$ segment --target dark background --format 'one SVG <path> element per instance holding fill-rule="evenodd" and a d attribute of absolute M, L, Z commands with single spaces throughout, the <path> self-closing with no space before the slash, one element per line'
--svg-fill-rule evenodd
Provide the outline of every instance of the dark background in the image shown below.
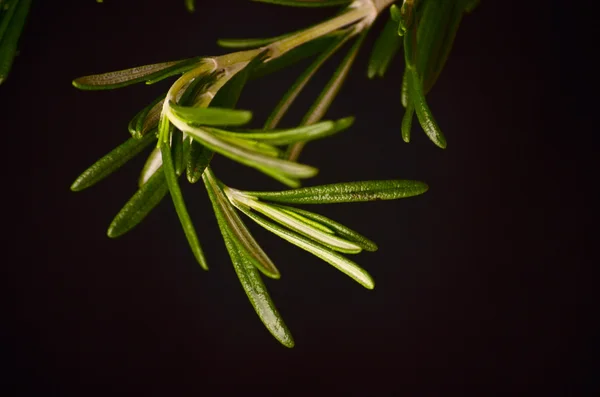
<path fill-rule="evenodd" d="M 399 97 L 403 63 L 397 57 L 384 81 L 366 79 L 366 58 L 375 36 L 371 35 L 328 117 L 357 116 L 356 125 L 341 135 L 309 145 L 300 160 L 322 169 L 309 185 L 354 180 L 399 178 L 425 180 L 432 188 L 423 196 L 399 201 L 321 206 L 317 210 L 367 235 L 379 244 L 379 251 L 355 257 L 374 277 L 377 287 L 370 292 L 311 255 L 249 224 L 283 274 L 281 280 L 266 282 L 297 343 L 292 351 L 280 346 L 262 326 L 240 287 L 222 242 L 203 186 L 185 184 L 184 193 L 211 268 L 204 273 L 193 259 L 168 197 L 139 227 L 120 239 L 110 240 L 105 233 L 110 221 L 132 194 L 145 156 L 140 156 L 101 184 L 81 193 L 69 192 L 70 183 L 89 165 L 128 137 L 127 122 L 136 112 L 168 87 L 168 83 L 103 92 L 79 92 L 70 83 L 74 77 L 197 55 L 223 54 L 214 42 L 219 37 L 256 37 L 276 35 L 320 21 L 333 10 L 292 9 L 243 1 L 199 2 L 196 14 L 187 14 L 181 1 L 76 1 L 68 2 L 35 1 L 12 74 L 0 90 L 4 159 L 4 196 L 16 202 L 4 205 L 5 256 L 2 264 L 8 298 L 1 331 L 6 395 L 228 395 L 245 390 L 265 394 L 406 395 L 591 394 L 593 350 L 588 342 L 595 332 L 586 319 L 597 315 L 592 309 L 592 278 L 586 274 L 592 248 L 583 240 L 592 224 L 592 199 L 587 187 L 594 180 L 593 129 L 586 124 L 593 116 L 592 105 L 581 100 L 580 68 L 573 63 L 581 56 L 563 27 L 569 16 L 559 8 L 486 1 L 462 22 L 451 57 L 428 100 L 449 142 L 445 152 L 433 146 L 414 122 L 413 143 L 406 145 L 400 138 L 401 107 Z M 258 126 L 306 63 L 248 85 L 239 105 L 254 111 Z M 220 157 L 214 161 L 215 171 L 226 184 L 243 189 L 281 189 L 280 185 L 257 172 Z M 329 62 L 286 118 L 285 125 L 296 124 L 335 68 Z"/>

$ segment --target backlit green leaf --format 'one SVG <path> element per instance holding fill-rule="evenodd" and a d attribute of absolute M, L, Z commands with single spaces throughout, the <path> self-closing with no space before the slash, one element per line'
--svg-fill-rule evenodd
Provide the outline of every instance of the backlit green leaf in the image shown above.
<path fill-rule="evenodd" d="M 157 127 L 164 101 L 165 96 L 162 95 L 140 111 L 129 123 L 128 128 L 133 137 L 139 139 L 145 135 L 152 129 Z"/>

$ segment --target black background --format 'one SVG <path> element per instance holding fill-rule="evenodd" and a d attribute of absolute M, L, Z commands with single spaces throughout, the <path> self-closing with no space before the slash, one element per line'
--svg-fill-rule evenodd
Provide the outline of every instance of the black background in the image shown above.
<path fill-rule="evenodd" d="M 428 100 L 449 142 L 446 151 L 434 147 L 416 125 L 411 144 L 403 144 L 400 135 L 401 108 L 399 96 L 403 63 L 397 57 L 384 81 L 366 79 L 366 58 L 375 36 L 371 35 L 328 117 L 357 116 L 356 125 L 341 135 L 309 145 L 300 159 L 322 170 L 308 185 L 354 180 L 399 178 L 426 180 L 431 190 L 421 197 L 391 202 L 319 206 L 318 211 L 366 234 L 379 244 L 379 251 L 355 257 L 375 278 L 376 289 L 367 291 L 325 263 L 251 224 L 252 231 L 283 273 L 281 280 L 266 282 L 297 343 L 295 349 L 282 348 L 261 325 L 239 285 L 217 229 L 207 196 L 201 185 L 185 185 L 184 193 L 212 269 L 206 273 L 194 262 L 168 197 L 138 228 L 120 239 L 110 240 L 104 232 L 113 217 L 133 193 L 143 155 L 100 184 L 82 193 L 69 192 L 70 183 L 90 164 L 128 137 L 127 122 L 136 112 L 168 87 L 168 83 L 103 92 L 80 92 L 70 85 L 74 77 L 197 55 L 223 54 L 215 43 L 218 37 L 256 37 L 276 35 L 320 21 L 333 10 L 292 9 L 243 1 L 199 2 L 196 14 L 187 14 L 181 1 L 76 1 L 68 2 L 35 1 L 11 77 L 0 89 L 6 198 L 17 200 L 4 206 L 4 233 L 10 236 L 2 266 L 9 296 L 2 327 L 2 356 L 8 364 L 2 382 L 17 395 L 228 395 L 250 390 L 261 394 L 410 395 L 568 394 L 590 392 L 592 348 L 588 345 L 592 279 L 585 274 L 591 251 L 584 239 L 591 216 L 592 198 L 584 189 L 593 179 L 593 129 L 586 127 L 592 108 L 580 101 L 577 79 L 582 71 L 564 68 L 579 56 L 563 33 L 564 10 L 487 1 L 463 20 L 451 57 Z M 238 106 L 253 110 L 259 126 L 306 63 L 248 85 Z M 282 186 L 253 170 L 219 157 L 213 169 L 226 184 L 243 189 L 278 189 Z M 283 123 L 296 124 L 335 68 L 334 61 L 323 69 Z"/>

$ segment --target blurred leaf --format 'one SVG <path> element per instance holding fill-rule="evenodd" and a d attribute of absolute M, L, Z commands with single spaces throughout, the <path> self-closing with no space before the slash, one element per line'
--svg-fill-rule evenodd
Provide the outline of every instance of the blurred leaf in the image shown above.
<path fill-rule="evenodd" d="M 188 11 L 190 12 L 194 12 L 195 10 L 195 0 L 185 0 L 185 5 Z"/>
<path fill-rule="evenodd" d="M 353 0 L 253 0 L 251 1 L 280 5 L 284 6 L 303 7 L 325 7 L 346 5 L 350 4 Z"/>
<path fill-rule="evenodd" d="M 402 40 L 397 33 L 397 23 L 391 18 L 389 18 L 374 44 L 369 62 L 367 76 L 371 79 L 376 76 L 383 77 L 395 55 L 396 55 L 402 44 Z"/>
<path fill-rule="evenodd" d="M 18 43 L 28 15 L 31 4 L 31 0 L 21 0 L 19 1 L 11 1 L 4 5 L 0 4 L 0 7 L 8 7 L 0 20 L 0 85 L 7 78 L 12 66 L 18 47 Z"/>

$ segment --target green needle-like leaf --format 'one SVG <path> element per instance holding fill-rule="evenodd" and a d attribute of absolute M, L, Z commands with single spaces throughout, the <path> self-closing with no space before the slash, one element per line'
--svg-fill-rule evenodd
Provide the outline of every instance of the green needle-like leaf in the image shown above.
<path fill-rule="evenodd" d="M 375 42 L 369 62 L 367 76 L 371 79 L 376 76 L 383 77 L 395 55 L 396 55 L 402 44 L 402 40 L 397 33 L 397 28 L 398 24 L 391 18 L 389 18 L 380 34 Z"/>
<path fill-rule="evenodd" d="M 407 107 L 406 107 L 401 126 L 401 132 L 402 138 L 404 142 L 409 143 L 411 135 L 412 122 L 414 115 L 414 107 L 412 101 L 410 101 Z"/>
<path fill-rule="evenodd" d="M 210 129 L 222 138 L 227 137 L 254 140 L 262 142 L 267 142 L 273 145 L 285 145 L 301 141 L 308 141 L 325 138 L 348 128 L 354 123 L 354 117 L 348 117 L 334 121 L 325 121 L 310 125 L 290 129 L 274 130 L 269 131 L 261 130 L 250 130 L 246 132 L 232 132 L 219 129 Z"/>
<path fill-rule="evenodd" d="M 73 81 L 73 85 L 77 88 L 84 90 L 107 90 L 120 88 L 141 82 L 154 83 L 177 74 L 181 74 L 199 65 L 201 61 L 201 57 L 196 57 L 180 61 L 174 61 L 142 66 L 119 71 L 86 76 L 78 78 Z"/>
<path fill-rule="evenodd" d="M 165 143 L 161 143 L 160 147 L 163 161 L 163 169 L 169 190 L 171 194 L 176 211 L 178 215 L 188 242 L 196 259 L 203 269 L 208 270 L 208 267 L 194 227 L 188 213 L 181 190 L 178 183 L 171 153 L 171 147 Z"/>
<path fill-rule="evenodd" d="M 71 191 L 81 191 L 94 185 L 114 172 L 157 139 L 154 134 L 149 134 L 141 139 L 131 138 L 107 154 L 95 163 L 80 175 L 71 186 Z"/>
<path fill-rule="evenodd" d="M 380 200 L 391 200 L 416 196 L 424 193 L 428 190 L 428 186 L 424 182 L 409 180 L 378 180 L 370 181 L 351 182 L 331 184 L 300 188 L 291 190 L 265 192 L 257 191 L 243 191 L 245 195 L 252 196 L 270 201 L 297 204 L 322 204 L 352 202 L 362 202 Z"/>
<path fill-rule="evenodd" d="M 0 42 L 1 42 L 5 34 L 8 30 L 11 23 L 13 17 L 16 11 L 19 0 L 7 0 L 0 3 Z"/>
<path fill-rule="evenodd" d="M 202 174 L 213 158 L 214 152 L 194 140 L 190 141 L 190 151 L 187 162 L 186 173 L 187 178 L 190 183 L 195 183 L 201 178 Z"/>
<path fill-rule="evenodd" d="M 311 8 L 323 7 L 338 6 L 350 4 L 353 0 L 253 0 L 251 1 L 273 4 L 285 6 L 300 7 L 313 7 Z"/>
<path fill-rule="evenodd" d="M 0 23 L 0 84 L 6 79 L 10 71 L 17 51 L 19 39 L 23 30 L 31 4 L 31 0 L 20 0 L 7 3 L 8 8 Z M 0 4 L 0 7 L 4 5 Z"/>
<path fill-rule="evenodd" d="M 327 228 L 336 234 L 347 240 L 351 241 L 355 243 L 365 250 L 373 252 L 378 249 L 377 245 L 371 240 L 351 229 L 341 224 L 322 215 L 301 209 L 277 204 L 271 204 L 292 214 L 295 214 L 304 217 L 304 219 L 312 220 L 317 224 Z"/>
<path fill-rule="evenodd" d="M 220 126 L 237 126 L 246 124 L 251 120 L 252 114 L 250 111 L 211 107 L 207 108 L 199 108 L 180 106 L 170 101 L 169 106 L 175 115 L 183 121 L 187 123 L 197 125 Z"/>
<path fill-rule="evenodd" d="M 115 217 L 108 228 L 107 235 L 111 238 L 116 238 L 124 234 L 129 231 L 141 222 L 160 202 L 168 192 L 168 187 L 166 183 L 165 176 L 161 166 L 152 174 L 125 205 Z"/>
<path fill-rule="evenodd" d="M 233 38 L 219 39 L 217 42 L 218 45 L 224 48 L 233 49 L 251 49 L 260 47 L 265 46 L 290 36 L 297 32 L 291 32 L 279 36 L 267 38 L 256 38 L 234 39 Z"/>
<path fill-rule="evenodd" d="M 270 129 L 275 128 L 296 99 L 308 83 L 325 62 L 343 46 L 351 36 L 351 31 L 346 31 L 343 35 L 333 39 L 329 47 L 325 49 L 299 77 L 285 94 L 272 112 L 265 123 L 265 128 Z"/>
<path fill-rule="evenodd" d="M 141 187 L 153 176 L 162 165 L 162 158 L 161 153 L 159 147 L 155 147 L 150 154 L 147 159 L 138 180 L 138 186 Z"/>
<path fill-rule="evenodd" d="M 239 217 L 214 176 L 209 166 L 203 177 L 205 185 L 211 196 L 211 200 L 214 200 L 225 223 L 230 234 L 236 242 L 236 244 L 259 270 L 268 277 L 276 279 L 280 279 L 280 273 L 277 268 L 255 240 L 245 225 Z"/>
<path fill-rule="evenodd" d="M 316 123 L 322 119 L 337 95 L 350 71 L 351 67 L 366 36 L 368 28 L 360 34 L 336 70 L 326 86 L 317 99 L 313 104 L 303 119 L 301 125 L 308 125 Z M 297 142 L 288 148 L 287 158 L 291 160 L 296 160 L 304 146 L 303 142 Z"/>
<path fill-rule="evenodd" d="M 139 112 L 129 123 L 128 128 L 133 137 L 139 139 L 152 129 L 157 127 L 164 101 L 165 95 L 162 95 Z"/>
<path fill-rule="evenodd" d="M 271 157 L 246 149 L 223 140 L 203 129 L 190 126 L 173 114 L 172 122 L 180 129 L 196 139 L 200 143 L 212 150 L 241 163 L 259 170 L 270 175 L 274 172 L 282 175 L 288 178 L 308 178 L 314 176 L 319 170 L 306 165 Z"/>
<path fill-rule="evenodd" d="M 257 141 L 256 140 L 244 139 L 237 136 L 233 136 L 226 134 L 221 134 L 215 129 L 206 128 L 206 130 L 213 133 L 221 139 L 239 147 L 244 148 L 257 153 L 276 158 L 282 156 L 282 151 L 274 146 L 269 144 Z"/>
<path fill-rule="evenodd" d="M 237 193 L 233 190 L 229 188 L 228 192 L 234 191 L 229 196 L 234 204 L 238 204 L 244 206 L 260 213 L 268 217 L 282 225 L 319 243 L 336 251 L 353 254 L 359 253 L 363 248 L 351 242 L 330 233 L 325 232 L 320 228 L 314 227 L 312 223 L 304 222 L 296 217 L 290 215 L 286 212 L 280 209 L 250 197 L 245 196 Z"/>
<path fill-rule="evenodd" d="M 259 317 L 265 326 L 276 339 L 285 346 L 290 348 L 294 346 L 293 338 L 291 334 L 277 310 L 260 276 L 259 272 L 243 249 L 238 245 L 231 234 L 223 212 L 221 207 L 217 201 L 213 190 L 207 185 L 207 190 L 212 203 L 219 227 L 232 262 L 237 275 L 247 296 Z"/>
<path fill-rule="evenodd" d="M 355 263 L 334 251 L 299 234 L 281 227 L 265 219 L 242 206 L 237 206 L 238 209 L 243 212 L 261 226 L 289 242 L 309 252 L 332 265 L 356 281 L 367 289 L 374 289 L 374 282 L 368 272 L 360 267 Z"/>
<path fill-rule="evenodd" d="M 410 100 L 414 106 L 420 124 L 428 137 L 439 147 L 444 149 L 448 145 L 427 104 L 421 81 L 418 74 L 415 60 L 418 47 L 415 47 L 416 40 L 415 35 L 415 28 L 413 27 L 407 31 L 404 37 L 405 55 L 405 59 L 408 79 L 407 83 Z"/>

